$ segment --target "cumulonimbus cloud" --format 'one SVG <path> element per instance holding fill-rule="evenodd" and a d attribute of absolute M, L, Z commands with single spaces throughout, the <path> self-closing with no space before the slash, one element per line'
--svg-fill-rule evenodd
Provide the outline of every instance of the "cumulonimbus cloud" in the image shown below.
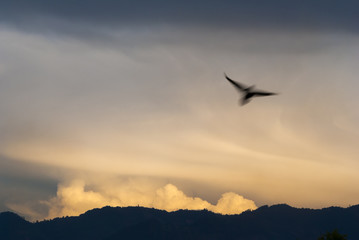
<path fill-rule="evenodd" d="M 131 189 L 124 185 L 125 192 L 118 188 L 116 191 L 103 189 L 94 191 L 88 189 L 83 180 L 75 180 L 67 185 L 59 185 L 56 196 L 45 203 L 49 205 L 49 214 L 47 218 L 78 215 L 86 211 L 94 208 L 98 208 L 106 206 L 138 206 L 151 207 L 168 211 L 175 211 L 181 209 L 198 210 L 203 209 L 207 209 L 214 212 L 222 214 L 239 214 L 244 211 L 249 209 L 253 210 L 257 208 L 254 202 L 235 193 L 231 192 L 224 193 L 218 201 L 216 206 L 198 197 L 190 197 L 171 183 L 157 189 L 147 189 L 135 188 Z"/>

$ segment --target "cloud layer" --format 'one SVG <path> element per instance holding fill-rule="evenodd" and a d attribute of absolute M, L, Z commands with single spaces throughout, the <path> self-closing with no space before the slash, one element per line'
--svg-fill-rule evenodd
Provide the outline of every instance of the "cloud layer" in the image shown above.
<path fill-rule="evenodd" d="M 106 206 L 140 206 L 161 209 L 169 211 L 175 211 L 181 209 L 198 210 L 203 209 L 207 209 L 214 212 L 222 214 L 238 214 L 249 209 L 253 210 L 257 208 L 254 202 L 239 195 L 232 192 L 224 193 L 216 205 L 214 205 L 198 197 L 190 197 L 176 187 L 172 184 L 168 184 L 158 189 L 149 188 L 141 184 L 129 189 L 129 185 L 122 185 L 118 186 L 114 189 L 103 188 L 97 191 L 89 189 L 82 180 L 75 180 L 66 185 L 59 185 L 57 193 L 57 196 L 46 202 L 50 209 L 47 218 L 51 218 L 65 216 L 73 216 L 81 214 L 88 210 L 95 208 L 100 208 Z"/>
<path fill-rule="evenodd" d="M 221 2 L 212 0 L 206 1 L 201 0 L 189 1 L 175 1 L 155 0 L 150 2 L 143 0 L 139 0 L 135 2 L 126 0 L 117 1 L 111 0 L 89 0 L 85 3 L 81 1 L 56 0 L 51 2 L 42 0 L 27 1 L 22 0 L 18 1 L 2 1 L 2 7 L 0 11 L 0 19 L 6 23 L 36 27 L 42 27 L 49 23 L 58 27 L 58 30 L 66 30 L 59 22 L 67 22 L 67 30 L 71 29 L 71 24 L 81 26 L 84 31 L 83 26 L 102 27 L 118 27 L 158 25 L 169 25 L 193 27 L 259 28 L 277 28 L 289 30 L 295 28 L 322 30 L 346 30 L 357 31 L 356 23 L 358 22 L 358 2 L 350 0 L 342 1 L 331 1 L 319 0 L 315 1 L 305 0 L 286 1 L 282 0 L 267 1 L 263 0 L 249 1 L 226 0 Z M 82 31 L 78 28 L 77 33 Z"/>
<path fill-rule="evenodd" d="M 356 204 L 359 194 L 355 185 L 358 180 L 358 125 L 358 70 L 356 63 L 359 55 L 358 38 L 351 35 L 297 33 L 289 36 L 286 32 L 229 32 L 225 36 L 206 31 L 146 30 L 139 28 L 111 33 L 116 41 L 81 41 L 69 37 L 30 33 L 8 28 L 0 28 L 0 113 L 0 153 L 9 160 L 17 159 L 20 167 L 23 161 L 50 166 L 55 169 L 63 168 L 69 171 L 89 171 L 96 176 L 100 173 L 118 175 L 153 176 L 165 179 L 186 191 L 197 191 L 191 184 L 196 181 L 215 188 L 206 189 L 212 202 L 223 192 L 239 192 L 262 204 L 285 202 L 295 206 L 322 207 L 334 204 Z M 238 81 L 281 93 L 277 98 L 259 99 L 242 108 L 237 107 L 238 94 L 224 79 L 223 71 Z M 57 183 L 62 181 L 63 172 L 50 180 L 42 179 L 33 183 L 30 189 L 43 188 L 53 194 Z M 29 182 L 27 178 L 18 180 L 19 169 L 6 172 L 7 189 Z M 22 187 L 16 198 L 10 199 L 5 194 L 3 202 L 18 204 L 24 195 L 33 199 Z M 186 184 L 179 186 L 173 178 L 189 180 Z M 48 172 L 34 166 L 40 176 Z M 51 181 L 50 188 L 44 182 Z"/>
<path fill-rule="evenodd" d="M 52 203 L 54 217 L 64 210 L 78 212 L 66 193 L 77 194 L 88 208 L 103 202 L 121 204 L 120 199 L 126 199 L 126 204 L 137 204 L 124 196 L 129 192 L 133 193 L 136 186 L 129 187 L 127 191 L 111 192 L 109 187 L 105 188 L 95 184 L 86 186 L 63 183 L 70 172 L 87 172 L 96 178 L 100 174 L 119 176 L 149 176 L 165 180 L 161 186 L 141 188 L 133 199 L 143 198 L 143 205 L 171 208 L 206 205 L 205 201 L 183 195 L 175 186 L 187 193 L 202 191 L 200 196 L 212 204 L 207 207 L 220 212 L 222 202 L 227 210 L 229 202 L 241 202 L 237 195 L 225 194 L 217 204 L 213 204 L 222 192 L 235 192 L 248 196 L 259 204 L 287 203 L 296 206 L 316 207 L 356 204 L 359 197 L 357 183 L 359 128 L 357 65 L 359 53 L 357 1 L 252 1 L 140 1 L 88 0 L 84 6 L 83 1 L 4 0 L 0 10 L 0 156 L 7 161 L 0 160 L 0 204 L 29 213 L 40 192 L 43 200 L 55 195 L 57 183 L 62 182 L 58 195 Z M 242 108 L 236 106 L 239 96 L 223 77 L 223 70 L 234 79 L 249 85 L 255 84 L 260 88 L 281 93 L 278 97 L 259 99 Z M 171 207 L 170 197 L 183 199 Z M 205 189 L 192 185 L 196 182 L 209 187 Z M 187 183 L 179 184 L 173 179 L 185 179 Z"/>

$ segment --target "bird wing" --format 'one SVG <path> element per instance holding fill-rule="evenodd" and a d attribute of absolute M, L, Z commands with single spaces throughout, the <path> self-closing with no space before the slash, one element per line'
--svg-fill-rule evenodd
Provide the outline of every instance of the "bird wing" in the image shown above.
<path fill-rule="evenodd" d="M 269 92 L 256 90 L 256 91 L 251 92 L 253 95 L 253 97 L 259 97 L 264 96 L 277 95 L 278 93 Z"/>
<path fill-rule="evenodd" d="M 237 88 L 235 89 L 241 90 L 239 91 L 243 91 L 247 88 L 246 86 L 231 79 L 225 74 L 225 78 L 234 86 Z"/>

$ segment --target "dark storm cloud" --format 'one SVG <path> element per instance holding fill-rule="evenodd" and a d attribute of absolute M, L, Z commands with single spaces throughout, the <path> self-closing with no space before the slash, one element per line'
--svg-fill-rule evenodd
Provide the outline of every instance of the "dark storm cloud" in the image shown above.
<path fill-rule="evenodd" d="M 23 0 L 1 1 L 0 12 L 0 22 L 22 26 L 47 26 L 53 19 L 68 21 L 68 23 L 92 26 L 100 25 L 109 27 L 113 26 L 118 27 L 138 25 L 148 26 L 150 24 L 164 24 L 169 25 L 213 27 L 234 28 L 269 28 L 290 29 L 294 28 L 318 30 L 331 30 L 358 31 L 357 23 L 359 19 L 359 2 L 354 0 L 342 1 L 311 0 L 291 1 L 279 0 L 271 1 L 265 0 L 245 1 L 231 0 L 221 1 L 209 0 L 179 1 L 157 0 L 152 1 L 144 0 L 89 0 L 85 1 L 61 0 L 50 1 L 46 0 L 35 0 L 31 1 Z"/>

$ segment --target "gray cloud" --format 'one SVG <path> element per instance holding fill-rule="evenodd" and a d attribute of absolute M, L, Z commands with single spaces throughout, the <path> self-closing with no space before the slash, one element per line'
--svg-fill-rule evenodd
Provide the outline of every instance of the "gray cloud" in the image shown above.
<path fill-rule="evenodd" d="M 330 30 L 351 31 L 357 32 L 359 19 L 359 3 L 353 0 L 339 1 L 311 0 L 293 1 L 278 0 L 272 1 L 261 0 L 251 1 L 238 1 L 234 0 L 218 1 L 212 0 L 202 1 L 198 0 L 192 1 L 173 1 L 157 0 L 153 1 L 139 0 L 135 1 L 123 0 L 119 1 L 111 0 L 93 0 L 83 1 L 57 0 L 53 1 L 39 0 L 30 1 L 20 0 L 16 1 L 2 1 L 0 11 L 0 22 L 12 24 L 26 28 L 34 28 L 57 25 L 57 30 L 72 31 L 68 29 L 77 25 L 77 32 L 85 32 L 98 27 L 127 27 L 138 25 L 145 27 L 151 25 L 159 25 L 196 27 L 200 26 L 211 28 L 215 27 L 236 29 L 247 28 L 251 29 L 256 28 L 276 28 L 289 30 L 298 29 L 320 31 Z"/>
<path fill-rule="evenodd" d="M 33 209 L 36 211 L 24 211 L 21 215 L 28 217 L 31 215 L 31 217 L 43 215 L 46 215 L 48 210 L 47 207 L 40 203 L 40 200 L 48 198 L 48 196 L 56 195 L 57 183 L 57 179 L 59 174 L 62 170 L 51 167 L 41 164 L 28 163 L 14 159 L 11 159 L 0 155 L 0 212 L 8 210 L 11 210 L 11 206 L 20 204 L 27 209 Z"/>

